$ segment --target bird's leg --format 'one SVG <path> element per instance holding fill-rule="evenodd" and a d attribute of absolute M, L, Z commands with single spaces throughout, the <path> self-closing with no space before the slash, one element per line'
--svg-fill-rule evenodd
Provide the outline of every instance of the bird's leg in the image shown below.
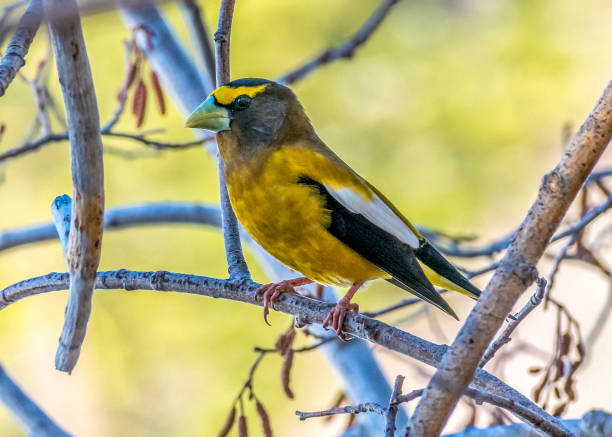
<path fill-rule="evenodd" d="M 267 324 L 270 325 L 267 319 L 270 305 L 274 308 L 275 301 L 281 293 L 285 292 L 297 294 L 294 287 L 312 283 L 313 281 L 305 277 L 286 280 L 275 283 L 271 283 L 264 285 L 257 290 L 256 295 L 257 296 L 263 295 L 264 319 Z"/>
<path fill-rule="evenodd" d="M 359 308 L 358 304 L 350 303 L 350 301 L 359 288 L 363 285 L 363 281 L 352 285 L 344 297 L 339 300 L 334 308 L 330 312 L 323 323 L 323 327 L 326 328 L 331 325 L 341 339 L 346 340 L 342 332 L 342 328 L 347 311 L 359 312 Z"/>

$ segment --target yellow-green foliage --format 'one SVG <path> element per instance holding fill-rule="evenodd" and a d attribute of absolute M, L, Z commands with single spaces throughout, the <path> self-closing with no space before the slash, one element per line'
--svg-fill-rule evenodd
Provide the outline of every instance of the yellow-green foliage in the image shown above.
<path fill-rule="evenodd" d="M 322 138 L 359 172 L 384 192 L 411 220 L 454 232 L 475 233 L 491 238 L 518 223 L 530 202 L 542 173 L 552 166 L 561 150 L 560 135 L 562 123 L 580 124 L 610 77 L 612 40 L 609 22 L 612 6 L 607 0 L 507 1 L 490 2 L 421 0 L 400 3 L 379 30 L 352 61 L 343 61 L 324 67 L 294 87 Z M 71 378 L 53 371 L 53 357 L 62 322 L 66 293 L 34 297 L 1 311 L 0 361 L 59 422 L 80 436 L 181 436 L 212 435 L 221 424 L 249 368 L 254 345 L 269 346 L 290 320 L 272 313 L 273 328 L 263 325 L 260 308 L 194 296 L 157 293 L 98 291 L 81 359 Z M 339 43 L 363 22 L 377 1 L 315 0 L 304 2 L 281 0 L 245 0 L 237 2 L 232 39 L 232 77 L 276 77 L 328 45 Z M 129 142 L 105 138 L 104 147 L 147 155 L 131 161 L 109 152 L 105 156 L 107 206 L 157 200 L 191 200 L 215 202 L 218 198 L 215 160 L 200 150 L 158 153 Z M 195 226 L 158 226 L 105 233 L 101 269 L 159 269 L 219 276 L 226 274 L 222 240 L 217 232 Z M 0 229 L 50 220 L 49 207 L 54 196 L 71 192 L 68 145 L 63 142 L 0 166 Z M 257 393 L 269 410 L 278 435 L 309 435 L 320 423 L 297 424 L 293 409 L 323 409 L 334 396 L 335 379 L 316 352 L 297 357 L 292 384 L 298 401 L 285 401 L 280 384 L 280 359 L 267 357 L 255 381 Z M 124 69 L 122 39 L 129 37 L 116 11 L 87 17 L 83 23 L 102 119 L 109 119 Z M 65 269 L 58 243 L 46 243 L 0 253 L 0 288 L 27 277 Z M 0 151 L 16 146 L 33 121 L 34 108 L 28 87 L 17 79 L 0 102 L 0 121 L 8 124 Z M 150 105 L 144 128 L 165 127 L 167 141 L 187 141 L 192 134 L 173 105 L 164 119 Z M 365 308 L 407 297 L 398 290 L 375 285 L 358 297 Z M 40 30 L 23 72 L 31 75 L 46 49 L 45 29 Z M 0 411 L 0 435 L 22 435 L 3 407 Z M 203 1 L 208 25 L 215 27 L 218 1 Z M 133 130 L 134 121 L 127 112 L 117 127 L 123 131 Z M 51 73 L 52 94 L 62 101 L 55 72 Z M 165 7 L 175 24 L 182 18 L 175 5 Z M 265 281 L 260 269 L 251 261 L 256 280 Z M 259 433 L 255 414 L 251 413 L 252 434 Z M 181 24 L 178 34 L 187 37 Z"/>

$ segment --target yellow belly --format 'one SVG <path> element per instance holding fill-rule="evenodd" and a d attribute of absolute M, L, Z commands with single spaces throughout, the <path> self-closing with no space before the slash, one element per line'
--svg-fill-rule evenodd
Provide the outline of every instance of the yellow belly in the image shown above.
<path fill-rule="evenodd" d="M 228 189 L 233 207 L 238 218 L 247 231 L 260 245 L 281 262 L 312 280 L 323 284 L 344 286 L 377 278 L 387 278 L 389 275 L 359 255 L 328 232 L 324 225 L 329 224 L 329 212 L 323 208 L 323 199 L 309 187 L 295 183 L 296 178 L 279 169 L 268 168 L 253 179 L 247 178 L 241 173 L 233 175 L 227 174 Z"/>

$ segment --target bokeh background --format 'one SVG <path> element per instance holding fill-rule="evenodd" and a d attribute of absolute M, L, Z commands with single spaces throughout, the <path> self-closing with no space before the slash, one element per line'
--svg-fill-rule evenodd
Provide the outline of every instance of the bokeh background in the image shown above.
<path fill-rule="evenodd" d="M 605 1 L 401 1 L 378 31 L 353 59 L 327 65 L 293 86 L 322 138 L 344 159 L 391 198 L 414 222 L 452 233 L 478 234 L 485 242 L 508 232 L 519 223 L 533 199 L 542 174 L 555 164 L 561 152 L 562 125 L 579 126 L 612 75 L 612 3 Z M 215 435 L 254 360 L 253 346 L 270 346 L 291 320 L 273 312 L 271 328 L 263 323 L 259 307 L 187 295 L 146 292 L 99 291 L 95 294 L 94 308 L 80 362 L 71 377 L 54 370 L 53 358 L 63 320 L 66 293 L 60 292 L 28 298 L 0 312 L 0 362 L 60 425 L 79 436 L 176 436 Z M 362 24 L 379 2 L 343 0 L 239 0 L 236 7 L 232 40 L 232 77 L 276 77 L 328 46 L 342 41 Z M 155 152 L 134 143 L 105 138 L 106 207 L 156 200 L 218 201 L 216 162 L 202 150 Z M 106 232 L 100 269 L 166 270 L 222 277 L 226 271 L 220 232 L 202 227 L 174 225 Z M 317 351 L 296 357 L 292 380 L 296 400 L 285 399 L 280 384 L 280 358 L 267 356 L 256 376 L 257 393 L 269 409 L 277 435 L 336 435 L 344 420 L 298 422 L 293 411 L 328 408 L 339 388 L 338 380 Z M 0 230 L 50 220 L 50 203 L 55 196 L 71 191 L 68 145 L 64 142 L 0 165 Z M 123 73 L 123 40 L 130 38 L 117 11 L 84 16 L 83 25 L 103 123 L 112 114 Z M 587 333 L 609 289 L 598 273 L 568 264 L 560 275 L 555 295 L 566 302 Z M 543 362 L 552 348 L 555 312 L 538 309 L 520 329 L 518 337 L 534 343 L 544 354 L 515 354 L 505 366 L 505 379 L 527 394 L 537 381 L 526 368 Z M 570 406 L 567 417 L 577 417 L 594 407 L 612 409 L 609 391 L 610 328 L 606 328 L 588 364 L 577 376 L 578 401 Z M 0 252 L 0 288 L 29 277 L 65 269 L 59 244 L 48 242 Z M 16 79 L 0 103 L 0 121 L 8 126 L 0 145 L 0 152 L 18 145 L 32 122 L 36 110 L 28 86 Z M 431 319 L 411 316 L 413 308 L 385 319 L 436 343 L 451 341 L 460 325 L 437 311 L 431 313 L 441 332 L 432 329 Z M 422 388 L 432 370 L 400 356 L 381 351 L 376 352 L 391 379 L 399 372 L 408 376 L 405 389 Z M 144 128 L 165 128 L 159 139 L 179 142 L 193 138 L 173 104 L 166 117 L 159 117 L 150 106 Z M 364 309 L 375 309 L 407 297 L 401 290 L 376 283 L 356 298 Z M 30 76 L 47 51 L 46 29 L 41 27 L 23 72 Z M 187 46 L 191 46 L 177 6 L 169 2 L 163 8 Z M 23 435 L 5 409 L 0 407 L 0 437 Z M 218 1 L 201 1 L 209 27 L 215 29 Z M 448 298 L 463 319 L 473 304 L 459 295 Z M 256 281 L 267 280 L 250 252 L 246 250 Z M 133 118 L 127 113 L 118 126 L 123 130 L 135 131 Z M 50 73 L 51 93 L 62 101 L 55 72 Z M 468 409 L 457 414 L 448 430 L 461 426 Z M 249 412 L 252 435 L 260 435 L 255 413 Z M 541 271 L 547 273 L 550 265 L 543 262 Z"/>

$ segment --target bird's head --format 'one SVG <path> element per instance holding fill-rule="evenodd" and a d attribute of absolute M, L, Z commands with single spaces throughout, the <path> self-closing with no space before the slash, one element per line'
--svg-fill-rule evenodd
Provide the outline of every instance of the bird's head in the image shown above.
<path fill-rule="evenodd" d="M 245 137 L 252 143 L 270 143 L 284 134 L 305 128 L 311 130 L 310 124 L 302 108 L 293 92 L 286 86 L 265 79 L 247 78 L 233 81 L 214 90 L 203 103 L 198 106 L 187 119 L 185 127 L 204 129 L 216 132 L 231 131 L 239 137 Z"/>

